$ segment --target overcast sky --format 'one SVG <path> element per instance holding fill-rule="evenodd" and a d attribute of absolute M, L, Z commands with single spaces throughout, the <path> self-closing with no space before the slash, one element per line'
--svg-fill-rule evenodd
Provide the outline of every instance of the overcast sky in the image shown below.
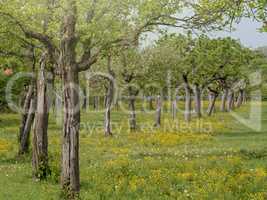
<path fill-rule="evenodd" d="M 259 23 L 250 19 L 244 19 L 240 22 L 241 23 L 234 26 L 236 30 L 230 33 L 228 32 L 216 32 L 209 34 L 207 34 L 211 37 L 225 37 L 230 36 L 241 41 L 241 43 L 247 47 L 254 48 L 265 46 L 267 46 L 267 33 L 261 33 L 259 30 L 260 26 L 261 28 L 261 23 Z M 143 43 L 144 46 L 150 45 L 157 37 L 157 34 L 150 33 L 147 38 Z M 179 31 L 171 29 L 170 28 L 171 32 L 179 32 Z"/>
<path fill-rule="evenodd" d="M 250 19 L 243 19 L 240 24 L 236 25 L 235 24 L 236 31 L 229 33 L 223 32 L 225 33 L 214 33 L 210 35 L 215 37 L 218 36 L 230 36 L 236 39 L 239 39 L 242 43 L 243 44 L 248 47 L 255 48 L 263 46 L 267 46 L 267 33 L 262 33 L 258 30 L 261 26 L 262 24 L 255 21 L 253 21 Z"/>

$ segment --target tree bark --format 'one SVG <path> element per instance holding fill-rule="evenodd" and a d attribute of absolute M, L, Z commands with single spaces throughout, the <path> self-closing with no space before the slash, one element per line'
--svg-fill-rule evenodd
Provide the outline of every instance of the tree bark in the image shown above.
<path fill-rule="evenodd" d="M 159 128 L 161 125 L 161 117 L 162 105 L 162 101 L 161 96 L 159 96 L 157 97 L 157 101 L 156 116 L 155 127 Z"/>
<path fill-rule="evenodd" d="M 24 101 L 23 111 L 21 124 L 20 128 L 19 139 L 19 146 L 20 144 L 19 151 L 19 155 L 29 152 L 30 134 L 31 128 L 34 121 L 36 105 L 36 100 L 35 96 L 36 88 L 36 81 L 34 77 L 31 79 L 31 83 L 29 86 L 27 94 Z M 31 47 L 31 51 L 32 71 L 34 74 L 35 70 L 36 60 L 35 51 L 34 47 Z"/>
<path fill-rule="evenodd" d="M 135 131 L 137 129 L 136 116 L 135 105 L 135 101 L 134 99 L 130 99 L 129 105 L 130 111 L 130 117 L 129 121 L 130 125 L 130 129 L 131 131 Z"/>
<path fill-rule="evenodd" d="M 93 98 L 93 109 L 96 110 L 96 99 L 94 95 Z"/>
<path fill-rule="evenodd" d="M 184 75 L 183 77 L 184 81 L 185 95 L 185 110 L 184 114 L 185 120 L 186 122 L 190 122 L 191 120 L 191 113 L 192 103 L 191 94 L 191 90 L 190 86 L 188 82 L 187 76 Z"/>
<path fill-rule="evenodd" d="M 62 119 L 62 114 L 63 100 L 62 93 L 63 89 L 61 83 L 59 87 L 61 88 L 57 88 L 56 92 L 57 90 L 57 92 L 55 96 L 55 112 L 54 110 L 55 114 L 56 122 L 58 125 L 62 125 L 63 120 Z"/>
<path fill-rule="evenodd" d="M 207 111 L 208 116 L 211 116 L 214 112 L 216 100 L 218 95 L 217 92 L 210 92 L 209 97 L 209 105 Z"/>
<path fill-rule="evenodd" d="M 226 106 L 227 100 L 229 93 L 229 89 L 227 88 L 225 88 L 222 96 L 221 107 L 221 109 L 219 109 L 223 112 L 226 112 L 227 111 Z"/>
<path fill-rule="evenodd" d="M 244 90 L 240 89 L 242 90 L 239 90 L 239 92 L 236 107 L 237 105 L 237 108 L 241 107 L 244 101 Z"/>
<path fill-rule="evenodd" d="M 99 110 L 99 97 L 98 96 L 94 96 L 93 99 L 93 104 L 94 110 Z"/>
<path fill-rule="evenodd" d="M 87 110 L 87 104 L 88 106 L 87 101 L 88 101 L 87 96 L 87 90 L 85 89 L 83 89 L 83 94 L 84 94 L 83 98 L 83 102 L 82 106 L 83 110 Z"/>
<path fill-rule="evenodd" d="M 20 131 L 18 141 L 19 139 L 19 155 L 25 154 L 29 152 L 29 139 L 31 127 L 34 119 L 35 103 L 34 94 L 34 88 L 33 84 L 31 84 L 28 89 L 28 91 L 25 99 L 24 102 L 22 117 L 21 122 Z"/>
<path fill-rule="evenodd" d="M 153 97 L 151 96 L 148 97 L 149 106 L 149 110 L 153 110 Z"/>
<path fill-rule="evenodd" d="M 21 155 L 25 154 L 29 152 L 29 147 L 30 133 L 31 129 L 34 119 L 35 114 L 36 102 L 35 97 L 32 97 L 30 103 L 29 110 L 27 111 L 26 120 L 23 127 L 22 133 L 20 137 L 20 142 L 19 155 Z"/>
<path fill-rule="evenodd" d="M 33 141 L 33 152 L 32 159 L 33 173 L 33 177 L 40 180 L 45 179 L 50 174 L 50 170 L 48 164 L 48 137 L 47 133 L 48 125 L 49 110 L 47 88 L 47 76 L 45 70 L 46 66 L 46 55 L 45 52 L 42 56 L 40 63 L 40 70 L 37 81 L 37 105 L 35 117 L 35 123 Z"/>
<path fill-rule="evenodd" d="M 46 77 L 47 81 L 47 90 L 46 88 L 47 92 L 46 93 L 48 97 L 47 96 L 48 101 L 47 99 L 48 110 L 50 110 L 52 108 L 53 111 L 55 111 L 56 102 L 55 98 L 56 100 L 56 95 L 55 90 L 56 92 L 55 85 L 55 71 L 54 71 L 56 67 L 56 65 L 53 65 L 53 67 L 50 66 L 51 68 L 49 72 L 47 74 L 47 70 L 45 70 Z"/>
<path fill-rule="evenodd" d="M 105 122 L 104 120 L 105 126 L 104 124 L 105 128 L 104 126 L 105 133 L 105 136 L 112 136 L 111 125 L 111 110 L 112 102 L 113 96 L 112 98 L 113 89 L 111 85 L 110 84 L 107 94 L 106 105 L 105 118 Z"/>
<path fill-rule="evenodd" d="M 112 136 L 111 125 L 111 109 L 113 100 L 114 90 L 114 74 L 112 70 L 111 69 L 111 58 L 109 55 L 108 60 L 108 69 L 110 76 L 111 76 L 108 80 L 108 84 L 106 96 L 105 101 L 105 105 L 106 109 L 105 113 L 105 117 L 104 124 L 105 122 L 104 128 L 105 132 L 105 136 Z M 112 78 L 112 80 L 110 80 L 110 78 Z"/>
<path fill-rule="evenodd" d="M 198 118 L 201 118 L 202 117 L 201 108 L 201 91 L 198 84 L 195 84 L 194 93 L 195 91 L 195 111 Z"/>
<path fill-rule="evenodd" d="M 229 111 L 233 110 L 234 106 L 234 92 L 232 91 L 230 91 L 228 95 L 227 107 L 227 111 Z"/>
<path fill-rule="evenodd" d="M 172 103 L 172 119 L 175 120 L 177 116 L 177 99 L 176 96 Z"/>
<path fill-rule="evenodd" d="M 64 79 L 64 86 L 65 84 L 64 93 L 64 123 L 63 132 L 62 155 L 62 175 L 61 184 L 65 190 L 72 190 L 69 192 L 78 193 L 80 188 L 79 169 L 79 135 L 80 117 L 79 98 L 78 89 L 77 87 L 79 82 L 78 79 L 78 73 L 74 71 L 70 70 L 65 72 Z"/>
<path fill-rule="evenodd" d="M 90 80 L 85 81 L 87 82 L 86 87 L 86 91 L 85 89 L 86 93 L 86 111 L 88 112 L 90 109 L 90 91 L 89 84 L 90 86 L 89 81 Z"/>
<path fill-rule="evenodd" d="M 119 101 L 121 101 L 117 98 L 119 97 L 116 98 L 115 106 L 117 111 L 119 111 L 120 106 Z"/>
<path fill-rule="evenodd" d="M 79 139 L 80 117 L 79 87 L 79 70 L 78 66 L 76 62 L 76 54 L 75 50 L 77 42 L 76 37 L 76 31 L 75 29 L 76 25 L 77 9 L 75 0 L 67 0 L 67 7 L 63 22 L 63 31 L 60 51 L 61 63 L 63 71 L 64 97 L 64 124 L 63 128 L 62 151 L 62 161 L 61 180 L 61 184 L 64 191 L 72 198 L 79 194 L 80 189 L 79 154 Z"/>
<path fill-rule="evenodd" d="M 245 90 L 244 89 L 243 96 L 243 100 L 242 104 L 246 104 L 247 102 L 247 94 Z"/>
<path fill-rule="evenodd" d="M 135 104 L 135 100 L 136 94 L 134 94 L 134 92 L 132 88 L 133 87 L 129 87 L 129 93 L 130 97 L 129 102 L 130 115 L 129 117 L 130 131 L 135 131 L 137 128 L 136 115 Z"/>

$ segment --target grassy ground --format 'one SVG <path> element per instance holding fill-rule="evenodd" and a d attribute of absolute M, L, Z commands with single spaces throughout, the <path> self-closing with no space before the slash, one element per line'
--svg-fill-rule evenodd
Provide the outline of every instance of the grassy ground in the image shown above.
<path fill-rule="evenodd" d="M 138 199 L 142 200 L 193 199 L 230 199 L 254 200 L 267 199 L 267 103 L 262 104 L 262 130 L 258 132 L 252 130 L 241 124 L 228 113 L 218 113 L 210 119 L 206 117 L 202 120 L 193 120 L 190 127 L 180 119 L 172 121 L 169 113 L 164 113 L 163 127 L 159 129 L 153 129 L 153 114 L 140 113 L 138 117 L 139 131 L 135 133 L 129 133 L 127 127 L 127 114 L 114 111 L 113 117 L 114 127 L 114 138 L 105 138 L 102 133 L 103 113 L 83 113 L 82 119 L 80 140 L 81 146 L 80 152 L 81 178 L 81 198 L 91 200 L 105 199 L 110 200 Z M 55 117 L 51 115 L 51 121 L 49 129 L 49 146 L 50 162 L 53 173 L 46 182 L 33 182 L 31 178 L 31 158 L 16 159 L 17 147 L 17 136 L 19 121 L 19 116 L 15 114 L 0 114 L 0 199 L 23 200 L 41 200 L 60 199 L 60 188 L 58 182 L 60 171 L 60 148 L 61 128 L 56 122 Z M 235 112 L 240 116 L 247 117 L 249 113 L 249 104 Z"/>

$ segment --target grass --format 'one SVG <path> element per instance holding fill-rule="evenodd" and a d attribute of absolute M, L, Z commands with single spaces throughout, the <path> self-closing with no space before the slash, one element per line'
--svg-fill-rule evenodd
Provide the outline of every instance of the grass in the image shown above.
<path fill-rule="evenodd" d="M 102 133 L 103 113 L 83 113 L 80 138 L 81 199 L 96 200 L 106 199 L 111 200 L 138 199 L 142 200 L 193 199 L 239 199 L 262 200 L 267 199 L 267 105 L 266 101 L 262 105 L 262 130 L 258 132 L 251 130 L 240 123 L 228 113 L 217 113 L 211 118 L 206 117 L 202 120 L 194 119 L 190 125 L 183 122 L 181 113 L 175 122 L 170 119 L 170 113 L 164 113 L 163 120 L 163 127 L 159 129 L 153 129 L 153 121 L 154 117 L 152 113 L 148 114 L 141 112 L 138 116 L 139 131 L 135 133 L 129 133 L 127 125 L 127 114 L 114 110 L 112 117 L 114 124 L 114 138 L 105 138 Z M 60 151 L 61 127 L 56 123 L 55 116 L 51 114 L 49 129 L 49 146 L 50 164 L 53 172 L 47 181 L 35 183 L 31 178 L 31 161 L 30 156 L 20 159 L 16 159 L 17 147 L 17 135 L 19 127 L 19 114 L 1 114 L 0 122 L 0 199 L 41 200 L 60 199 L 60 188 L 58 183 L 60 171 Z M 249 113 L 249 104 L 236 111 L 239 116 L 247 117 Z"/>

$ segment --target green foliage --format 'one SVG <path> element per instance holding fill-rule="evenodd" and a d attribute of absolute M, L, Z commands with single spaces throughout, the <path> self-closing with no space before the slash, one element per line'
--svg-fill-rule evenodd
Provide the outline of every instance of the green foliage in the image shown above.
<path fill-rule="evenodd" d="M 199 0 L 199 6 L 196 7 L 195 12 L 201 16 L 201 22 L 205 24 L 207 21 L 213 25 L 208 27 L 208 30 L 217 29 L 221 29 L 224 27 L 233 28 L 234 22 L 239 23 L 243 17 L 247 17 L 261 21 L 263 25 L 262 27 L 262 31 L 266 31 L 266 19 L 267 15 L 266 11 L 267 1 L 265 0 L 242 1 L 222 0 Z"/>
<path fill-rule="evenodd" d="M 238 41 L 231 38 L 219 38 L 211 39 L 204 35 L 200 35 L 199 37 L 193 37 L 190 33 L 186 35 L 177 34 L 163 35 L 157 43 L 152 47 L 150 47 L 145 51 L 147 55 L 148 71 L 149 71 L 147 81 L 161 83 L 162 87 L 166 85 L 166 78 L 168 77 L 168 73 L 171 73 L 171 84 L 173 89 L 183 83 L 182 75 L 186 75 L 190 83 L 199 86 L 204 89 L 208 86 L 216 88 L 219 91 L 226 87 L 232 88 L 237 83 L 241 81 L 247 84 L 249 81 L 249 75 L 261 69 L 266 65 L 266 61 L 261 54 L 245 47 Z M 241 87 L 246 87 L 244 83 Z"/>

